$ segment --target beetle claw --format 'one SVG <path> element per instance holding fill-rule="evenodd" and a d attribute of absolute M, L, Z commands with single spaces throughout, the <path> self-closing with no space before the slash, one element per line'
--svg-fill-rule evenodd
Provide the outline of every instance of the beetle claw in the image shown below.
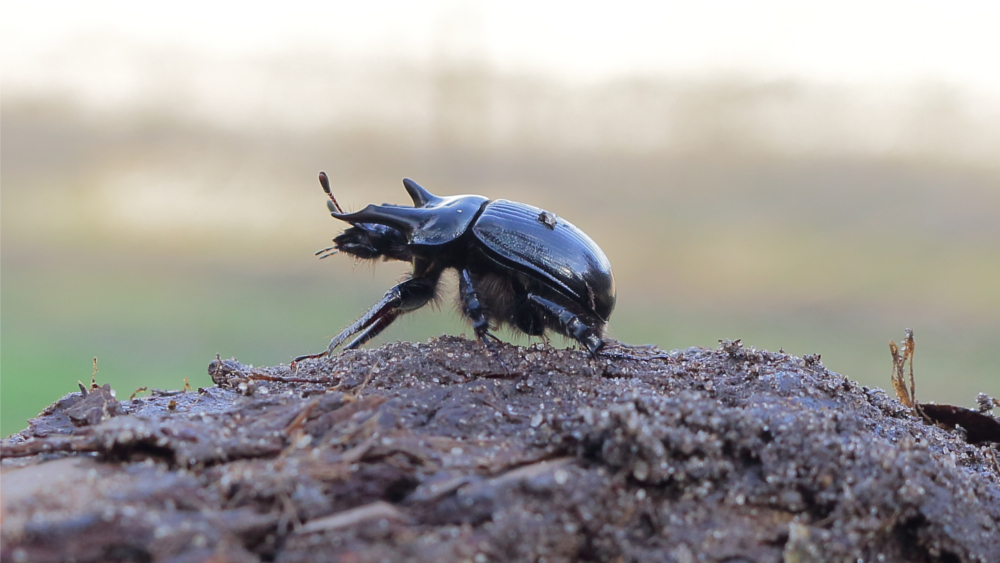
<path fill-rule="evenodd" d="M 492 354 L 504 369 L 505 374 L 510 375 L 510 370 L 500 354 L 498 349 L 494 344 L 494 342 L 502 344 L 502 340 L 490 332 L 484 332 L 479 338 L 483 344 Z"/>
<path fill-rule="evenodd" d="M 653 345 L 635 346 L 629 345 L 613 340 L 613 346 L 606 346 L 599 350 L 594 355 L 595 359 L 598 356 L 615 359 L 624 360 L 643 361 L 659 359 L 670 362 L 673 358 L 668 354 L 658 353 L 642 356 L 635 355 L 627 352 L 615 350 L 653 350 L 657 347 Z"/>
<path fill-rule="evenodd" d="M 290 370 L 294 373 L 297 373 L 298 366 L 299 362 L 309 359 L 314 359 L 322 357 L 329 354 L 325 351 L 320 353 L 315 354 L 301 355 L 293 359 L 289 366 Z"/>

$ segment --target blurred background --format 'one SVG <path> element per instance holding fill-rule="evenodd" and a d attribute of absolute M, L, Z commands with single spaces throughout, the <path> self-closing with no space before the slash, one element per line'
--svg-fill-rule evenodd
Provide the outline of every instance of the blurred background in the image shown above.
<path fill-rule="evenodd" d="M 265 8 L 222 2 L 1 2 L 2 326 L 0 433 L 6 436 L 90 375 L 92 357 L 99 357 L 98 382 L 110 382 L 124 398 L 135 389 L 211 385 L 205 369 L 216 353 L 250 364 L 273 365 L 316 350 L 382 295 L 406 270 L 405 264 L 354 265 L 348 257 L 314 258 L 342 226 L 329 217 L 315 173 L 327 170 L 339 201 L 350 210 L 381 202 L 409 203 L 399 179 L 410 176 L 437 194 L 475 193 L 531 203 L 566 217 L 598 241 L 614 265 L 619 295 L 610 335 L 633 344 L 654 343 L 664 348 L 716 347 L 720 338 L 798 355 L 820 353 L 825 365 L 866 385 L 890 388 L 888 341 L 915 329 L 918 398 L 973 407 L 976 391 L 1000 395 L 997 342 L 1000 331 L 1000 80 L 1000 7 L 986 2 L 903 1 L 617 2 L 602 9 L 568 2 L 447 1 L 287 2 Z M 378 342 L 467 332 L 449 299 L 437 310 L 421 310 L 398 321 Z"/>

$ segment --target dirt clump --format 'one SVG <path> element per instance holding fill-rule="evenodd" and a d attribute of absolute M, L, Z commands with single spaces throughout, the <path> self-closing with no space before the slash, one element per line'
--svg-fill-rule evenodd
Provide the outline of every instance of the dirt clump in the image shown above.
<path fill-rule="evenodd" d="M 3 443 L 2 561 L 574 561 L 777 562 L 837 561 L 1000 562 L 1000 467 L 995 443 L 968 444 L 961 434 L 926 424 L 880 390 L 866 388 L 824 368 L 816 355 L 800 358 L 724 342 L 717 351 L 695 348 L 679 351 L 618 347 L 606 358 L 544 346 L 500 348 L 503 364 L 475 342 L 444 336 L 423 344 L 397 343 L 289 366 L 251 369 L 234 360 L 214 360 L 208 368 L 216 385 L 196 392 L 156 392 L 150 397 L 118 401 L 108 388 L 93 398 L 69 393 Z"/>

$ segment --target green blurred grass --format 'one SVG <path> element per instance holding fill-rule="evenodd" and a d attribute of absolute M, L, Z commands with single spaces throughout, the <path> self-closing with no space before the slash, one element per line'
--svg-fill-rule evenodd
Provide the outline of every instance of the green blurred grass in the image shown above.
<path fill-rule="evenodd" d="M 110 383 L 123 398 L 140 386 L 168 389 L 181 388 L 186 377 L 194 387 L 212 385 L 205 368 L 216 353 L 255 365 L 285 363 L 298 354 L 320 350 L 350 316 L 361 313 L 364 288 L 372 277 L 361 271 L 357 280 L 338 284 L 336 275 L 320 278 L 270 272 L 262 273 L 146 256 L 64 256 L 38 248 L 14 257 L 5 251 L 2 273 L 3 307 L 2 401 L 0 422 L 4 436 L 24 427 L 27 419 L 64 394 L 75 390 L 77 380 L 89 382 L 92 357 L 99 357 L 98 382 Z M 419 326 L 425 334 L 447 330 L 450 317 L 429 315 L 429 324 Z"/>

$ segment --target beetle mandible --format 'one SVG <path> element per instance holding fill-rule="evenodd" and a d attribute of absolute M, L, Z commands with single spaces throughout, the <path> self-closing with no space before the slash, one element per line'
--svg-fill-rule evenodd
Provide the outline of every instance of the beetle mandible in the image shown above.
<path fill-rule="evenodd" d="M 365 260 L 383 259 L 410 262 L 414 270 L 405 280 L 388 290 L 366 313 L 331 340 L 326 352 L 298 357 L 295 361 L 329 355 L 353 337 L 344 349 L 354 349 L 373 339 L 402 314 L 421 308 L 434 299 L 442 273 L 449 268 L 458 272 L 461 313 L 471 322 L 477 339 L 495 353 L 492 340 L 500 341 L 491 331 L 505 325 L 531 336 L 542 336 L 548 329 L 579 342 L 594 357 L 604 345 L 604 330 L 617 300 L 614 279 L 608 259 L 595 242 L 574 225 L 553 214 L 530 205 L 501 199 L 495 201 L 479 195 L 435 196 L 408 177 L 402 181 L 413 202 L 413 207 L 389 204 L 370 205 L 355 213 L 344 213 L 332 193 L 326 173 L 319 172 L 319 180 L 329 199 L 327 205 L 333 217 L 352 225 L 333 240 L 334 245 L 316 253 L 321 259 L 340 252 Z"/>

